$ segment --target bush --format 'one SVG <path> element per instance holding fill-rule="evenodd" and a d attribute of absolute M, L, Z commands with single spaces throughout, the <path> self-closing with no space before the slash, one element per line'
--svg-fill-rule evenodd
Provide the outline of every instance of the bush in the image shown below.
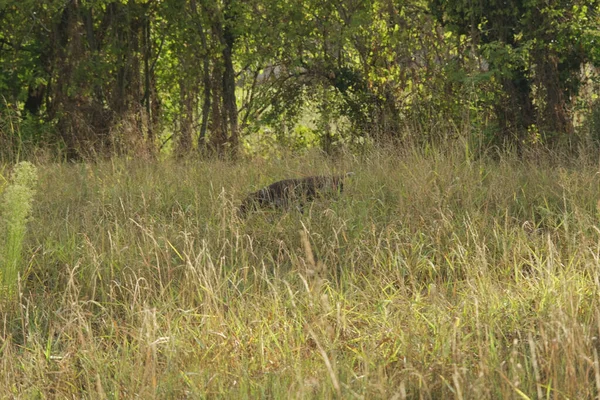
<path fill-rule="evenodd" d="M 1 223 L 0 232 L 5 233 L 0 239 L 0 296 L 9 297 L 13 295 L 18 284 L 19 274 L 22 270 L 21 252 L 26 231 L 26 224 L 31 213 L 34 194 L 37 181 L 37 174 L 36 167 L 28 162 L 20 162 L 15 168 L 12 182 L 4 191 L 0 207 Z"/>

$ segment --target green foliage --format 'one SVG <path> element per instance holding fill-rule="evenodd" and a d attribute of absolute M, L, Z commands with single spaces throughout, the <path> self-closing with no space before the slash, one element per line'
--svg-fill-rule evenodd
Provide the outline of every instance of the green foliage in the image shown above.
<path fill-rule="evenodd" d="M 411 0 L 406 2 L 337 0 L 294 2 L 283 0 L 230 0 L 215 2 L 204 0 L 145 2 L 128 1 L 44 2 L 10 0 L 0 12 L 0 87 L 5 100 L 0 106 L 0 127 L 9 114 L 26 123 L 25 130 L 3 130 L 10 143 L 23 141 L 64 146 L 67 159 L 130 152 L 148 154 L 160 149 L 185 154 L 194 149 L 235 150 L 245 136 L 263 136 L 266 143 L 274 130 L 280 145 L 298 143 L 291 136 L 308 109 L 316 110 L 319 141 L 328 152 L 333 143 L 366 141 L 445 142 L 464 131 L 481 143 L 521 145 L 532 142 L 529 132 L 535 132 L 547 144 L 560 144 L 578 129 L 572 106 L 588 88 L 579 71 L 600 63 L 598 1 L 487 1 L 476 3 L 464 0 L 440 1 Z M 324 121 L 343 129 L 333 132 Z"/>
<path fill-rule="evenodd" d="M 32 213 L 33 199 L 37 182 L 37 168 L 29 162 L 21 162 L 15 166 L 11 182 L 3 191 L 0 206 L 0 232 L 3 232 L 0 236 L 0 294 L 3 299 L 9 298 L 17 292 L 19 276 L 23 277 L 25 270 L 22 260 L 23 247 L 26 231 L 26 227 Z"/>
<path fill-rule="evenodd" d="M 599 7 L 598 1 L 560 2 L 548 2 L 540 1 L 526 2 L 516 1 L 512 2 L 494 1 L 475 3 L 458 0 L 454 1 L 432 1 L 432 8 L 437 18 L 445 27 L 459 35 L 469 37 L 489 66 L 489 71 L 498 85 L 492 101 L 500 131 L 499 142 L 506 140 L 518 145 L 531 141 L 527 132 L 541 130 L 545 144 L 556 143 L 574 132 L 573 116 L 569 111 L 581 87 L 581 69 L 587 63 L 598 64 L 596 46 L 591 44 L 597 42 L 600 23 L 598 14 L 593 11 Z"/>

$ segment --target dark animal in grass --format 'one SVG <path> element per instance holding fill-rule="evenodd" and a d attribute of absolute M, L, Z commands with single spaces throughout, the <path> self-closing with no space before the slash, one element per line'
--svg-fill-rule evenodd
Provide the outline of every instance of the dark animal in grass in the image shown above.
<path fill-rule="evenodd" d="M 351 172 L 344 175 L 326 176 L 314 176 L 303 178 L 281 180 L 248 195 L 238 209 L 238 213 L 239 217 L 243 218 L 251 211 L 269 207 L 283 209 L 288 209 L 294 204 L 302 213 L 303 203 L 312 201 L 317 197 L 325 195 L 337 194 L 343 192 L 343 179 L 354 174 Z"/>

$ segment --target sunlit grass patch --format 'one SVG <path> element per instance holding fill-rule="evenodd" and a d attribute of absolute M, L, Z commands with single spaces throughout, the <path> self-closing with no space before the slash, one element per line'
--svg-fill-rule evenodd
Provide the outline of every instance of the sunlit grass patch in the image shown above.
<path fill-rule="evenodd" d="M 22 260 L 22 254 L 26 231 L 26 226 L 31 214 L 37 181 L 37 171 L 35 166 L 28 162 L 21 162 L 15 166 L 10 182 L 1 193 L 0 214 L 0 296 L 7 299 L 13 296 L 18 291 L 19 276 L 23 276 L 26 268 Z"/>

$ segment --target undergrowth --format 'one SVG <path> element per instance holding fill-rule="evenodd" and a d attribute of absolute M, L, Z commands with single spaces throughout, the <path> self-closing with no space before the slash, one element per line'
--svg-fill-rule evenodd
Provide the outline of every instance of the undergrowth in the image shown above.
<path fill-rule="evenodd" d="M 0 392 L 14 397 L 183 398 L 227 397 L 232 398 L 593 398 L 599 394 L 598 340 L 600 321 L 600 226 L 598 165 L 586 156 L 569 160 L 554 156 L 474 158 L 462 152 L 378 150 L 357 157 L 343 156 L 333 160 L 314 155 L 267 162 L 258 160 L 230 163 L 222 161 L 146 162 L 118 160 L 91 164 L 52 164 L 39 166 L 40 186 L 24 254 L 31 267 L 17 305 L 5 311 L 0 332 Z M 354 171 L 339 199 L 319 199 L 302 213 L 265 210 L 238 221 L 234 208 L 246 194 L 281 178 Z"/>
<path fill-rule="evenodd" d="M 27 225 L 33 206 L 32 202 L 35 194 L 35 188 L 37 181 L 37 174 L 36 167 L 28 162 L 20 162 L 15 166 L 10 183 L 6 187 L 0 194 L 0 300 L 12 297 L 18 290 L 19 277 L 26 271 L 22 262 L 22 254 Z"/>

